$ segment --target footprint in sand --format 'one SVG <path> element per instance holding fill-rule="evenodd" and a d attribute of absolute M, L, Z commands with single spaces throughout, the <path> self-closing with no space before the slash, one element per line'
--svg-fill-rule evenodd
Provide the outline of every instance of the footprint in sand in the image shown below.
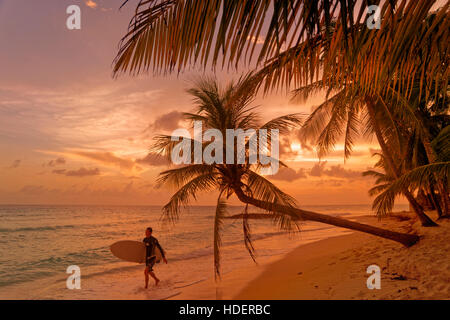
<path fill-rule="evenodd" d="M 145 292 L 149 289 L 145 289 L 144 287 L 137 287 L 134 291 L 134 293 L 140 293 Z"/>

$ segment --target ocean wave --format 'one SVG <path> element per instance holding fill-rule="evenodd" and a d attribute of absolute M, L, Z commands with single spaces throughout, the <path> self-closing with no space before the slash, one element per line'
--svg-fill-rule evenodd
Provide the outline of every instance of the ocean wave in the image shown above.
<path fill-rule="evenodd" d="M 50 226 L 42 226 L 30 227 L 8 228 L 0 228 L 0 233 L 11 233 L 18 232 L 39 231 L 52 231 L 64 229 L 71 229 L 75 228 L 84 229 L 91 229 L 100 227 L 104 228 L 105 227 L 117 227 L 126 224 L 128 222 L 115 222 L 113 223 L 101 223 L 93 224 L 95 223 L 79 224 L 58 225 Z"/>
<path fill-rule="evenodd" d="M 0 287 L 4 287 L 8 286 L 27 282 L 44 278 L 54 275 L 54 272 L 44 271 L 27 271 L 29 272 L 24 272 L 16 274 L 15 274 L 14 278 L 10 276 L 0 277 Z"/>
<path fill-rule="evenodd" d="M 71 229 L 77 227 L 74 225 L 63 225 L 59 226 L 51 226 L 31 227 L 11 228 L 0 228 L 0 232 L 7 233 L 19 232 L 36 231 L 51 231 L 63 229 Z"/>

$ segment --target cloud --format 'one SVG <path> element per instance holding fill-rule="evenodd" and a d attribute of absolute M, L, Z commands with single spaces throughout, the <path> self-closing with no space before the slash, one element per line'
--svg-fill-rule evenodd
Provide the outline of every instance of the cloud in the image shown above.
<path fill-rule="evenodd" d="M 290 168 L 283 167 L 279 169 L 279 170 L 275 175 L 271 176 L 270 175 L 270 179 L 291 182 L 298 179 L 302 179 L 307 177 L 307 176 L 304 169 L 302 168 L 296 171 L 294 169 Z"/>
<path fill-rule="evenodd" d="M 122 169 L 132 170 L 136 165 L 135 161 L 130 159 L 125 159 L 117 156 L 111 152 L 93 152 L 80 151 L 76 152 L 73 152 L 73 154 L 84 157 L 89 159 L 94 160 L 103 164 L 112 165 L 118 167 Z"/>
<path fill-rule="evenodd" d="M 146 189 L 150 188 L 154 189 L 155 187 L 155 185 L 151 183 L 147 183 L 147 184 L 142 185 L 138 188 L 142 189 Z"/>
<path fill-rule="evenodd" d="M 333 150 L 329 151 L 326 155 L 326 157 L 339 158 L 345 159 L 344 158 L 344 154 L 345 154 L 343 149 L 338 149 L 340 150 Z M 369 151 L 365 149 L 361 149 L 357 150 L 352 150 L 351 155 L 351 157 L 363 157 L 369 155 L 371 155 L 370 151 Z"/>
<path fill-rule="evenodd" d="M 48 190 L 44 187 L 42 185 L 38 186 L 34 185 L 27 185 L 25 186 L 18 192 L 23 193 L 29 195 L 41 195 L 47 192 Z"/>
<path fill-rule="evenodd" d="M 157 117 L 155 121 L 149 124 L 149 126 L 145 129 L 144 133 L 152 133 L 156 130 L 161 130 L 172 131 L 180 127 L 179 123 L 183 118 L 183 114 L 180 112 L 176 111 L 172 111 L 172 112 L 167 113 Z"/>
<path fill-rule="evenodd" d="M 315 182 L 315 186 L 319 186 L 319 187 L 323 186 L 330 187 L 341 187 L 344 185 L 342 180 L 334 179 L 328 179 L 324 180 L 322 179 L 320 180 Z"/>
<path fill-rule="evenodd" d="M 141 159 L 137 159 L 136 162 L 137 163 L 145 165 L 154 166 L 161 166 L 168 165 L 169 163 L 167 159 L 157 154 L 149 153 L 147 156 Z"/>
<path fill-rule="evenodd" d="M 295 158 L 300 155 L 310 157 L 316 157 L 314 149 L 307 143 L 305 139 L 297 137 L 296 136 L 298 130 L 294 130 L 290 136 L 286 136 L 281 138 L 280 145 L 280 155 L 283 159 L 290 158 Z M 293 141 L 297 148 L 293 147 Z"/>
<path fill-rule="evenodd" d="M 64 175 L 66 171 L 66 169 L 56 169 L 52 171 L 52 173 L 57 174 L 59 174 Z"/>
<path fill-rule="evenodd" d="M 142 178 L 138 176 L 137 176 L 128 176 L 127 179 L 132 180 L 138 180 Z"/>
<path fill-rule="evenodd" d="M 342 178 L 353 179 L 362 178 L 361 172 L 349 169 L 345 169 L 340 165 L 336 165 L 332 166 L 328 169 L 324 167 L 326 167 L 327 162 L 319 162 L 314 165 L 311 169 L 309 173 L 310 176 L 318 177 L 325 176 Z"/>
<path fill-rule="evenodd" d="M 87 169 L 83 167 L 77 170 L 69 170 L 63 169 L 55 170 L 51 171 L 55 174 L 63 175 L 71 177 L 78 177 L 95 176 L 100 174 L 100 172 L 99 168 L 97 168 Z"/>
<path fill-rule="evenodd" d="M 43 203 L 47 204 L 54 203 L 60 204 L 67 203 L 81 204 L 79 203 L 92 204 L 103 204 L 107 203 L 116 204 L 148 204 L 150 199 L 157 199 L 161 202 L 164 202 L 168 196 L 166 192 L 159 191 L 154 189 L 151 183 L 141 186 L 132 181 L 128 183 L 111 184 L 106 186 L 98 185 L 91 183 L 76 183 L 66 187 L 58 188 L 47 186 L 40 184 L 30 184 L 23 187 L 16 192 L 8 194 L 13 199 L 20 199 L 24 202 L 29 203 Z M 153 204 L 157 204 L 157 202 L 149 202 Z M 3 195 L 0 192 L 0 197 Z"/>
<path fill-rule="evenodd" d="M 52 160 L 51 160 L 48 162 L 43 164 L 43 166 L 52 167 L 56 167 L 54 166 L 66 164 L 66 160 L 64 158 L 60 157 L 59 158 Z"/>
<path fill-rule="evenodd" d="M 326 162 L 318 162 L 312 167 L 309 173 L 310 176 L 314 176 L 319 177 L 323 175 L 324 173 L 324 167 L 326 166 Z"/>
<path fill-rule="evenodd" d="M 94 9 L 97 8 L 98 4 L 95 2 L 91 0 L 85 0 L 85 2 L 86 6 L 87 6 Z"/>
<path fill-rule="evenodd" d="M 13 168 L 14 169 L 19 167 L 21 163 L 21 160 L 17 160 L 19 159 L 15 160 L 14 160 L 10 167 L 11 168 Z"/>
<path fill-rule="evenodd" d="M 280 158 L 290 157 L 294 157 L 299 153 L 297 152 L 292 150 L 291 143 L 291 139 L 287 137 L 282 137 L 281 139 L 279 149 L 280 147 Z"/>
<path fill-rule="evenodd" d="M 162 110 L 167 113 L 167 107 L 157 103 L 163 90 L 150 90 L 119 82 L 110 84 L 75 85 L 76 91 L 72 86 L 53 88 L 26 86 L 8 86 L 0 85 L 0 136 L 2 142 L 6 139 L 11 139 L 11 143 L 22 145 L 32 140 L 35 149 L 65 149 L 80 150 L 87 147 L 91 150 L 120 151 L 137 154 L 142 151 L 142 144 L 148 142 L 148 137 L 142 137 L 142 132 L 156 117 L 155 110 Z M 136 140 L 133 144 L 127 139 L 133 136 Z M 50 160 L 45 159 L 41 162 Z"/>
<path fill-rule="evenodd" d="M 140 172 L 144 169 L 139 165 L 154 166 L 162 166 L 170 164 L 165 158 L 159 155 L 150 153 L 146 156 L 142 158 L 134 159 L 129 159 L 120 157 L 111 152 L 84 151 L 75 151 L 70 153 L 82 157 L 93 160 L 104 165 L 117 167 L 123 170 Z"/>

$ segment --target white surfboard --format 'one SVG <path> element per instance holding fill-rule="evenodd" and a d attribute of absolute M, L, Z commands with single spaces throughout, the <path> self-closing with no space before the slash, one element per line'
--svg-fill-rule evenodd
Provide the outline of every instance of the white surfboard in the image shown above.
<path fill-rule="evenodd" d="M 130 240 L 124 240 L 113 243 L 110 248 L 113 255 L 120 259 L 131 262 L 144 263 L 146 254 L 146 248 L 143 242 L 136 241 Z M 156 263 L 159 263 L 162 259 L 162 255 L 158 247 L 155 248 Z"/>

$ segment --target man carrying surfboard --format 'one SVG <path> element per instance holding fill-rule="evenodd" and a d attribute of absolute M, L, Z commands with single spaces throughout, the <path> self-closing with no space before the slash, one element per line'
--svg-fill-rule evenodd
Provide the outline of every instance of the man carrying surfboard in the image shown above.
<path fill-rule="evenodd" d="M 167 264 L 167 260 L 166 260 L 164 251 L 156 238 L 152 236 L 152 228 L 148 227 L 145 232 L 146 237 L 142 240 L 146 248 L 146 259 L 145 257 L 146 267 L 144 272 L 145 276 L 145 288 L 148 288 L 149 274 L 155 281 L 155 285 L 159 285 L 158 284 L 160 280 L 156 276 L 153 270 L 153 267 L 157 260 L 156 250 L 158 249 L 161 253 L 161 256 L 164 262 Z"/>

